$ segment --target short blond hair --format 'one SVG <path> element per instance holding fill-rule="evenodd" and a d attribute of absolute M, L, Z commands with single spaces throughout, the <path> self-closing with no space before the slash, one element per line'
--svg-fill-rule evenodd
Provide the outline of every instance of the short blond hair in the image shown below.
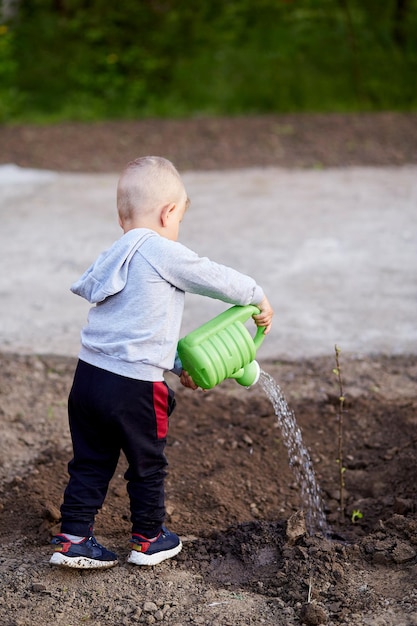
<path fill-rule="evenodd" d="M 127 164 L 120 176 L 117 189 L 117 207 L 120 218 L 125 221 L 132 220 L 135 216 L 148 214 L 172 202 L 178 202 L 185 191 L 184 186 L 179 173 L 173 164 L 168 159 L 157 156 L 145 156 L 136 159 Z"/>

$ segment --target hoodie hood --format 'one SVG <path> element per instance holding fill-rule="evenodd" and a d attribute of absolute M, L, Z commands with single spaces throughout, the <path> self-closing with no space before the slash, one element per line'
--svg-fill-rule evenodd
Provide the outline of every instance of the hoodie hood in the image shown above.
<path fill-rule="evenodd" d="M 108 297 L 117 294 L 125 287 L 127 279 L 129 266 L 131 259 L 140 246 L 150 237 L 158 235 L 153 231 L 148 229 L 133 229 L 126 233 L 107 250 L 101 254 L 97 259 L 75 283 L 70 288 L 72 292 L 84 298 L 92 304 L 95 304 L 103 301 Z"/>

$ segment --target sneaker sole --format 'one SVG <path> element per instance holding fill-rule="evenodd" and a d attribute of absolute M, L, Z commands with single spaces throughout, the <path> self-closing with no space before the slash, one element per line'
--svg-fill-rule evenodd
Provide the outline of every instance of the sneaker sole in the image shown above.
<path fill-rule="evenodd" d="M 180 541 L 179 545 L 169 550 L 158 552 L 150 555 L 134 550 L 132 550 L 128 558 L 128 563 L 138 565 L 142 565 L 149 566 L 156 565 L 167 559 L 169 559 L 177 555 L 182 549 L 182 544 Z"/>
<path fill-rule="evenodd" d="M 108 561 L 102 561 L 81 556 L 77 557 L 68 557 L 58 552 L 53 554 L 49 562 L 52 565 L 63 567 L 79 569 L 86 569 L 109 568 L 113 567 L 118 564 L 118 560 Z"/>

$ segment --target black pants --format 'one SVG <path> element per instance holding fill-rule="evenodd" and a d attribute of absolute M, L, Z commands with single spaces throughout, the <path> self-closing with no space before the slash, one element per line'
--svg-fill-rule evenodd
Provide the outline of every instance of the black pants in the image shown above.
<path fill-rule="evenodd" d="M 73 457 L 68 466 L 70 478 L 64 496 L 64 501 L 61 508 L 62 519 L 61 532 L 84 536 L 92 533 L 94 518 L 104 501 L 110 480 L 115 472 L 121 451 L 126 455 L 128 466 L 125 476 L 130 502 L 132 531 L 150 537 L 155 536 L 161 528 L 165 516 L 164 489 L 167 461 L 164 453 L 168 428 L 168 419 L 175 406 L 174 393 L 164 382 L 148 382 L 127 378 L 79 361 L 77 367 L 68 403 L 69 420 L 73 446 Z"/>

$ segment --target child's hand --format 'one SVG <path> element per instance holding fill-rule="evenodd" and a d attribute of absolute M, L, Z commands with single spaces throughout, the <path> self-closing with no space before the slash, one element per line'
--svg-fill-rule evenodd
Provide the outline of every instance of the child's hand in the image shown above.
<path fill-rule="evenodd" d="M 180 381 L 183 386 L 191 389 L 196 390 L 198 387 L 189 374 L 184 370 L 183 370 L 180 376 Z"/>
<path fill-rule="evenodd" d="M 272 319 L 274 312 L 267 298 L 265 296 L 261 302 L 261 303 L 255 305 L 260 309 L 260 314 L 254 315 L 253 314 L 253 318 L 257 326 L 265 327 L 264 333 L 268 334 L 270 331 L 272 323 Z"/>

